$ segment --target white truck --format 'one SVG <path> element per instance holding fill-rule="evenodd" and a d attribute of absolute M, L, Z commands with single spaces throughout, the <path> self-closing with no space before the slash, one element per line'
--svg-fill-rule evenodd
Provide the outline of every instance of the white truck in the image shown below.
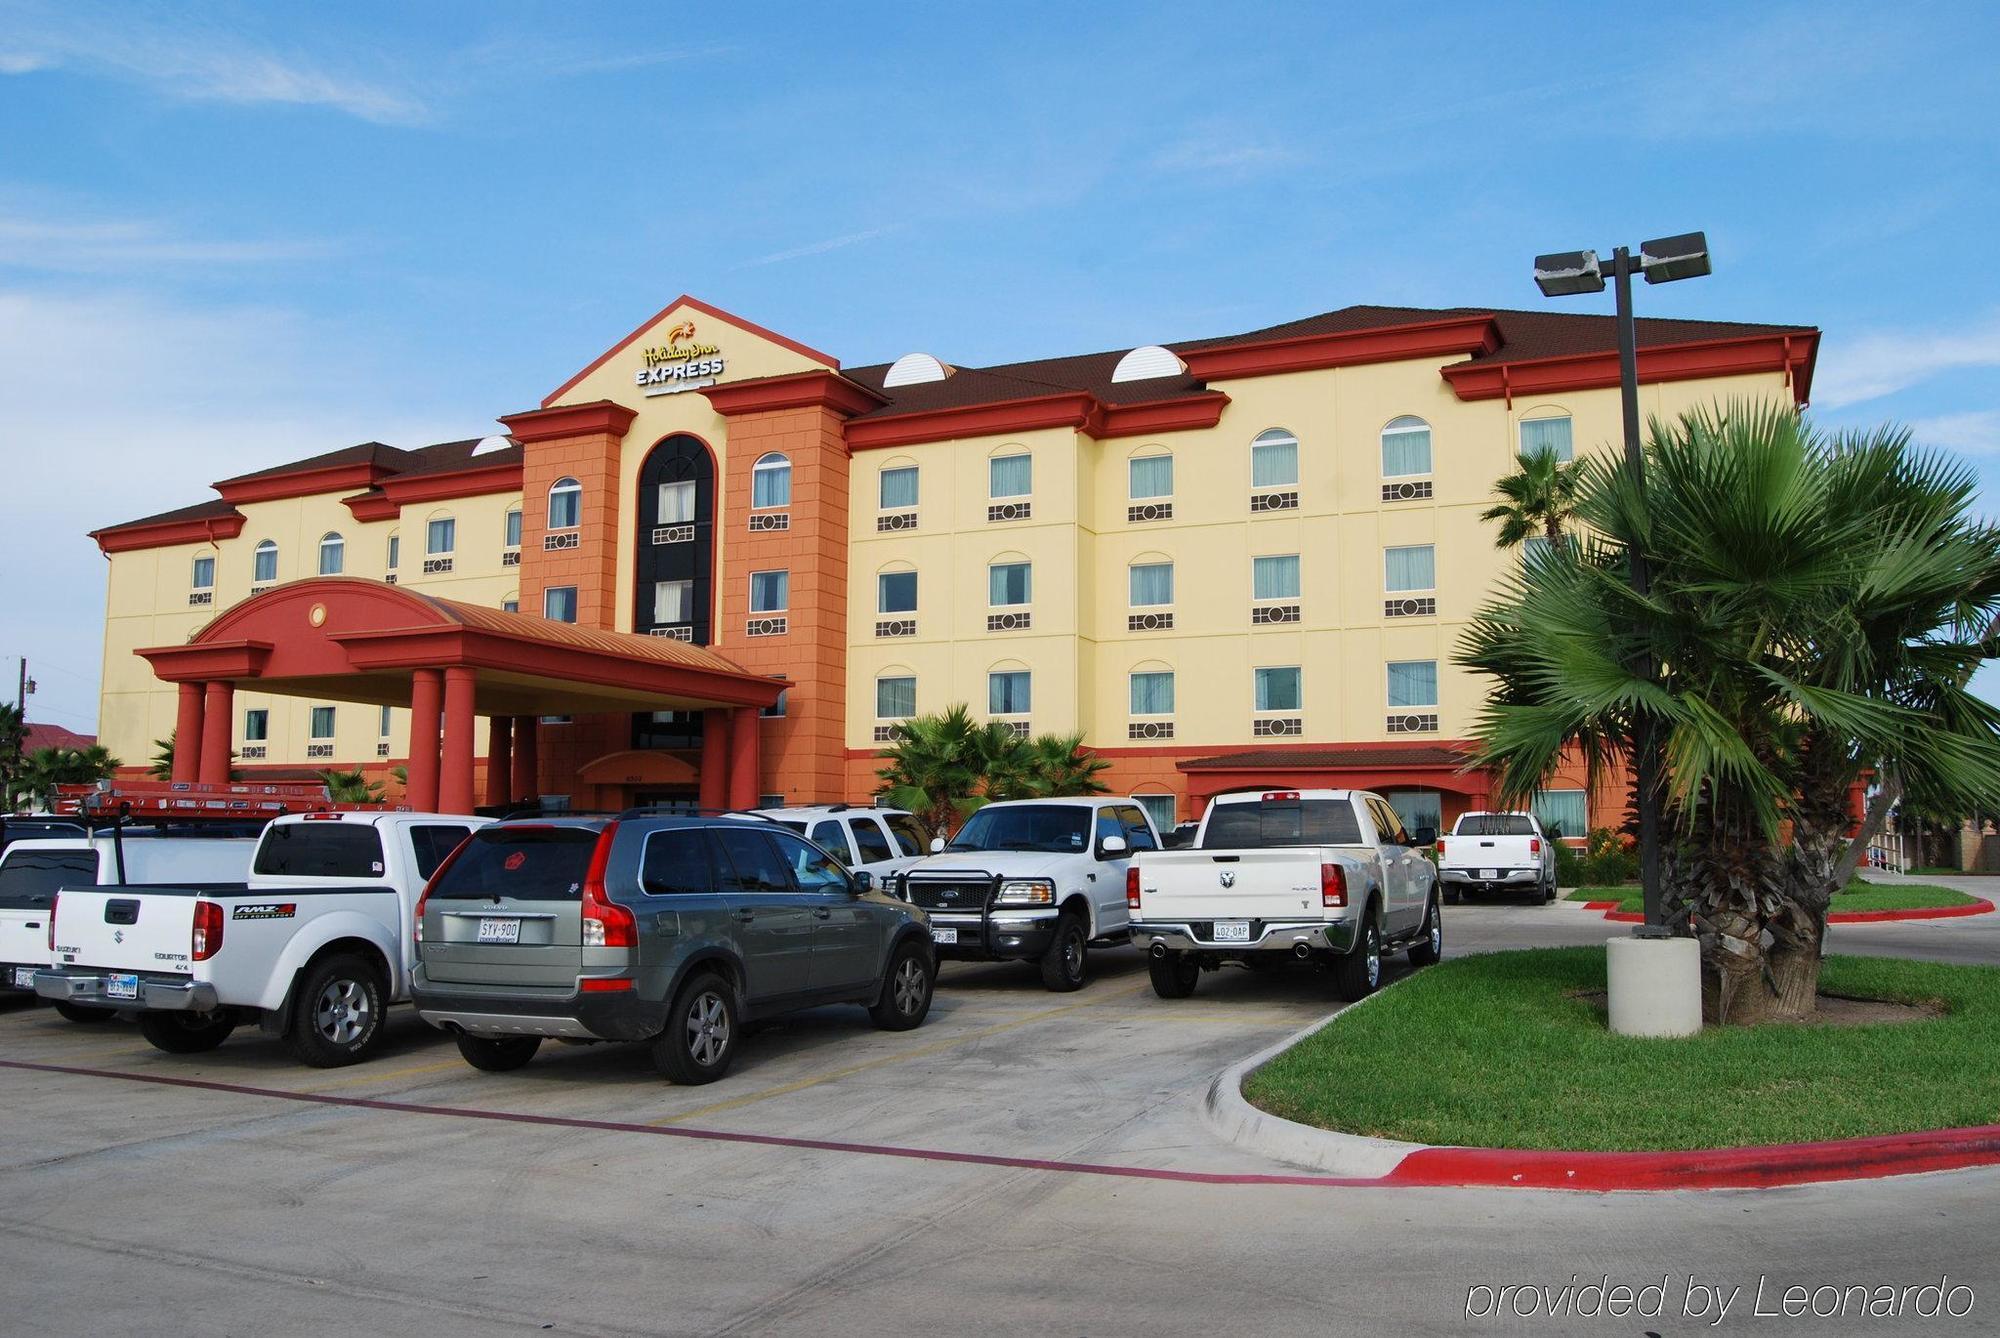
<path fill-rule="evenodd" d="M 1406 947 L 1413 967 L 1437 962 L 1444 944 L 1436 872 L 1423 851 L 1435 833 L 1408 834 L 1392 806 L 1378 794 L 1343 790 L 1288 790 L 1219 795 L 1209 803 L 1192 847 L 1141 853 L 1134 860 L 1125 885 L 1135 941 L 1147 952 L 1153 988 L 1161 998 L 1183 998 L 1194 992 L 1201 972 L 1229 963 L 1257 967 L 1290 959 L 1329 968 L 1341 998 L 1354 1002 L 1379 986 L 1384 953 Z"/>
<path fill-rule="evenodd" d="M 995 802 L 977 810 L 954 837 L 932 841 L 932 855 L 899 874 L 895 887 L 901 897 L 926 911 L 939 958 L 946 960 L 1027 960 L 1037 962 L 1046 988 L 1073 991 L 1086 983 L 1088 947 L 1126 942 L 1131 933 L 1123 890 L 1127 865 L 1134 852 L 1157 850 L 1160 841 L 1143 807 L 1132 798 L 1098 796 Z"/>
<path fill-rule="evenodd" d="M 334 1067 L 364 1060 L 380 1043 L 385 1006 L 408 999 L 414 952 L 412 912 L 428 878 L 460 842 L 488 819 L 402 812 L 339 811 L 298 814 L 275 818 L 260 837 L 244 883 L 187 882 L 106 887 L 63 885 L 49 914 L 49 965 L 34 975 L 36 992 L 59 1003 L 137 1013 L 146 1040 L 170 1054 L 199 1053 L 219 1046 L 238 1025 L 254 1021 L 309 1066 Z"/>
<path fill-rule="evenodd" d="M 1451 832 L 1437 842 L 1436 852 L 1439 875 L 1449 899 L 1455 903 L 1471 892 L 1525 892 L 1542 905 L 1554 901 L 1557 890 L 1554 841 L 1545 836 L 1539 821 L 1529 812 L 1477 812 L 1461 814 Z"/>

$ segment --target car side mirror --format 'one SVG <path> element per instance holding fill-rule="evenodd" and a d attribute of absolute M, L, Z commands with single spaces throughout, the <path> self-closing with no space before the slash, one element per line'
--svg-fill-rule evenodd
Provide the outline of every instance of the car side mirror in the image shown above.
<path fill-rule="evenodd" d="M 850 874 L 853 890 L 857 893 L 865 893 L 873 890 L 876 885 L 875 877 L 871 872 L 864 870 L 857 870 Z"/>
<path fill-rule="evenodd" d="M 1412 839 L 1414 845 L 1421 847 L 1435 844 L 1438 834 L 1435 827 L 1420 827 L 1414 833 Z"/>
<path fill-rule="evenodd" d="M 1114 858 L 1126 854 L 1129 850 L 1129 844 L 1125 837 L 1119 836 L 1107 836 L 1099 844 L 1099 852 L 1101 857 Z"/>
<path fill-rule="evenodd" d="M 929 845 L 929 851 L 934 854 L 943 852 L 946 848 L 946 839 L 942 836 L 933 837 Z"/>

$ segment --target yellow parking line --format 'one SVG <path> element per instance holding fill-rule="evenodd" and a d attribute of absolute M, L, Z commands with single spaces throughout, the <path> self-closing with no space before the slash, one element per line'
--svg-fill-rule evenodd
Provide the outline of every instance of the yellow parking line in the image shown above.
<path fill-rule="evenodd" d="M 674 1125 L 803 1090 L 858 1073 L 945 1051 L 971 1041 L 1130 996 L 1149 986 L 1136 986 L 1129 989 L 1058 1007 L 1040 1010 L 1014 1020 L 989 1026 L 912 1050 L 904 1050 L 747 1095 L 676 1113 L 666 1119 L 650 1122 L 656 1126 Z"/>

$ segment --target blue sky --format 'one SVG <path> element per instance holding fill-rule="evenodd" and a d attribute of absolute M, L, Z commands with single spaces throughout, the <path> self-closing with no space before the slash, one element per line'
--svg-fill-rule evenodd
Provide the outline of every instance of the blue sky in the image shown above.
<path fill-rule="evenodd" d="M 1826 332 L 1813 407 L 1833 425 L 1900 419 L 1979 468 L 1990 507 L 2000 485 L 2000 291 L 1984 258 L 2000 203 L 2000 9 L 1990 5 L 1363 6 L 1147 5 L 123 6 L 0 3 L 0 443 L 11 479 L 0 495 L 0 657 L 26 652 L 42 685 L 29 716 L 84 729 L 95 721 L 103 566 L 84 530 L 205 497 L 209 479 L 373 437 L 403 446 L 481 434 L 547 392 L 676 293 L 687 290 L 857 364 L 921 348 L 969 365 L 1229 332 L 1355 303 L 1534 306 L 1533 253 L 1707 229 L 1716 275 L 1640 293 L 1647 314 L 1818 323 Z"/>

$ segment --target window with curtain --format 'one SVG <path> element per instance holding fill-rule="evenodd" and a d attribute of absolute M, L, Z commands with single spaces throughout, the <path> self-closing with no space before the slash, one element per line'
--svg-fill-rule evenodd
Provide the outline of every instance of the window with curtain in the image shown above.
<path fill-rule="evenodd" d="M 1414 834 L 1421 828 L 1427 828 L 1434 832 L 1442 830 L 1441 811 L 1441 796 L 1436 791 L 1397 791 L 1386 793 L 1385 797 L 1399 816 L 1407 832 Z"/>
<path fill-rule="evenodd" d="M 657 488 L 658 514 L 658 525 L 668 525 L 692 523 L 695 519 L 696 483 L 692 480 L 660 483 Z"/>
<path fill-rule="evenodd" d="M 693 621 L 692 596 L 693 581 L 684 579 L 658 581 L 654 583 L 653 620 L 655 624 L 679 624 Z"/>
<path fill-rule="evenodd" d="M 1174 602 L 1173 563 L 1134 564 L 1130 568 L 1130 602 L 1134 607 L 1170 605 Z"/>
<path fill-rule="evenodd" d="M 1291 712 L 1301 710 L 1301 668 L 1293 666 L 1255 669 L 1255 710 L 1261 712 Z"/>
<path fill-rule="evenodd" d="M 429 520 L 427 527 L 427 553 L 432 556 L 453 554 L 455 550 L 455 519 L 447 517 Z"/>
<path fill-rule="evenodd" d="M 277 580 L 277 568 L 278 548 L 274 541 L 266 540 L 260 542 L 255 548 L 253 556 L 253 580 L 259 584 Z"/>
<path fill-rule="evenodd" d="M 1429 474 L 1432 470 L 1431 428 L 1423 419 L 1411 415 L 1393 419 L 1382 431 L 1382 472 L 1385 477 Z"/>
<path fill-rule="evenodd" d="M 1390 592 L 1426 591 L 1435 589 L 1435 568 L 1434 545 L 1415 545 L 1385 548 L 1385 589 Z"/>
<path fill-rule="evenodd" d="M 997 671 L 989 673 L 989 713 L 995 715 L 1023 715 L 1031 713 L 1031 676 L 1029 670 Z"/>
<path fill-rule="evenodd" d="M 386 566 L 389 571 L 394 571 L 399 567 L 400 547 L 400 533 L 391 533 L 387 539 L 387 557 Z"/>
<path fill-rule="evenodd" d="M 1520 425 L 1520 453 L 1525 454 L 1551 450 L 1559 461 L 1567 462 L 1573 459 L 1572 419 L 1567 414 L 1523 420 Z"/>
<path fill-rule="evenodd" d="M 245 742 L 265 742 L 268 737 L 268 709 L 258 708 L 244 711 L 244 721 L 243 738 Z"/>
<path fill-rule="evenodd" d="M 878 612 L 886 614 L 915 612 L 918 604 L 918 575 L 915 571 L 882 573 L 878 575 Z"/>
<path fill-rule="evenodd" d="M 1263 488 L 1291 486 L 1298 482 L 1298 441 L 1288 430 L 1272 429 L 1259 434 L 1253 441 L 1251 454 L 1253 488 Z"/>
<path fill-rule="evenodd" d="M 519 612 L 519 602 L 518 595 L 510 595 L 502 599 L 501 610 L 507 612 Z"/>
<path fill-rule="evenodd" d="M 1163 454 L 1132 458 L 1129 462 L 1129 495 L 1132 500 L 1165 498 L 1173 496 L 1173 456 Z"/>
<path fill-rule="evenodd" d="M 518 507 L 505 512 L 504 525 L 503 546 L 507 548 L 520 548 L 522 537 L 522 512 Z"/>
<path fill-rule="evenodd" d="M 876 715 L 878 719 L 908 719 L 916 715 L 916 678 L 912 676 L 879 677 L 876 681 Z"/>
<path fill-rule="evenodd" d="M 1032 578 L 1031 564 L 1026 562 L 993 563 L 989 568 L 989 604 L 993 606 L 1025 605 L 1031 602 Z"/>
<path fill-rule="evenodd" d="M 1551 542 L 1546 535 L 1530 535 L 1523 541 L 1522 552 L 1524 564 L 1540 558 L 1551 550 Z M 1561 541 L 1566 549 L 1572 548 L 1575 541 L 1571 535 L 1563 535 Z"/>
<path fill-rule="evenodd" d="M 329 533 L 320 540 L 318 570 L 320 575 L 340 575 L 344 568 L 344 539 L 339 533 Z"/>
<path fill-rule="evenodd" d="M 199 590 L 212 589 L 214 585 L 215 571 L 215 559 L 212 555 L 193 558 L 191 576 L 192 588 Z"/>
<path fill-rule="evenodd" d="M 787 457 L 780 453 L 771 453 L 760 457 L 753 468 L 753 508 L 771 508 L 789 506 L 791 499 L 791 465 Z"/>
<path fill-rule="evenodd" d="M 556 586 L 545 589 L 543 616 L 553 621 L 575 623 L 578 615 L 577 587 L 571 586 Z"/>
<path fill-rule="evenodd" d="M 1135 794 L 1134 798 L 1148 814 L 1155 828 L 1163 838 L 1175 828 L 1177 821 L 1177 802 L 1175 796 L 1168 794 Z"/>
<path fill-rule="evenodd" d="M 1032 456 L 1027 454 L 1000 456 L 989 459 L 989 496 L 995 499 L 1030 495 L 1032 488 Z"/>
<path fill-rule="evenodd" d="M 1389 708 L 1396 709 L 1423 707 L 1435 707 L 1438 703 L 1437 661 L 1433 660 L 1392 662 L 1387 663 L 1387 695 Z"/>
<path fill-rule="evenodd" d="M 576 528 L 580 525 L 582 487 L 575 478 L 563 477 L 550 488 L 548 528 L 552 530 Z"/>
<path fill-rule="evenodd" d="M 1132 715 L 1170 715 L 1175 709 L 1175 674 L 1170 671 L 1141 671 L 1130 674 L 1130 707 Z"/>
<path fill-rule="evenodd" d="M 1296 555 L 1278 555 L 1253 558 L 1253 599 L 1266 600 L 1299 598 L 1300 592 L 1300 558 Z"/>
<path fill-rule="evenodd" d="M 391 734 L 392 718 L 392 708 L 386 705 L 379 707 L 378 715 L 378 737 L 387 738 Z"/>
<path fill-rule="evenodd" d="M 919 469 L 915 466 L 903 466 L 881 470 L 879 485 L 879 505 L 881 510 L 894 510 L 912 508 L 918 506 L 919 490 Z"/>
<path fill-rule="evenodd" d="M 316 740 L 327 740 L 334 737 L 335 729 L 335 708 L 331 706 L 313 706 L 310 711 L 309 737 Z"/>
<path fill-rule="evenodd" d="M 1582 838 L 1588 836 L 1586 793 L 1583 789 L 1548 789 L 1535 791 L 1531 805 L 1531 811 L 1541 824 L 1545 833 L 1551 836 Z"/>
<path fill-rule="evenodd" d="M 784 612 L 788 607 L 789 572 L 785 570 L 751 572 L 750 610 L 755 613 Z"/>

